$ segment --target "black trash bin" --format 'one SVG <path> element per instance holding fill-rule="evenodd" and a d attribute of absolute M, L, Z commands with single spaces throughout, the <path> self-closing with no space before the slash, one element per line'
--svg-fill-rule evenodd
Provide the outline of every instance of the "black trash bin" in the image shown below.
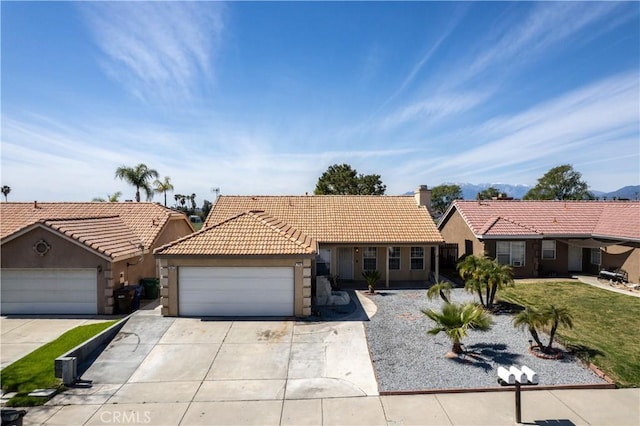
<path fill-rule="evenodd" d="M 159 297 L 159 278 L 142 278 L 140 281 L 140 285 L 144 286 L 144 291 L 145 299 L 155 299 Z"/>
<path fill-rule="evenodd" d="M 0 410 L 1 422 L 1 426 L 23 426 L 23 417 L 28 413 L 24 410 L 5 409 Z"/>
<path fill-rule="evenodd" d="M 123 314 L 127 314 L 132 312 L 134 295 L 135 291 L 133 289 L 127 288 L 129 286 L 126 286 L 114 291 L 114 295 L 118 309 L 118 313 Z"/>
<path fill-rule="evenodd" d="M 140 301 L 143 289 L 143 286 L 139 285 L 128 285 L 128 286 L 121 287 L 131 292 L 132 292 L 132 297 L 131 308 L 130 312 L 139 309 L 140 305 Z"/>

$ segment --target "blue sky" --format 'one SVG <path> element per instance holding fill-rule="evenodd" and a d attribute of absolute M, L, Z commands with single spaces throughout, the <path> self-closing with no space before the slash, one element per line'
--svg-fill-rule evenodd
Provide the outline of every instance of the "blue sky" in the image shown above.
<path fill-rule="evenodd" d="M 446 182 L 534 184 L 550 168 L 569 162 L 595 190 L 611 191 L 640 181 L 640 3 L 587 3 L 279 2 L 275 3 L 2 2 L 2 118 L 1 183 L 12 188 L 9 201 L 87 201 L 120 190 L 130 200 L 135 190 L 113 177 L 117 166 L 144 163 L 171 178 L 177 193 L 196 193 L 198 202 L 216 197 L 211 188 L 219 187 L 222 194 L 311 194 L 320 175 L 333 163 L 349 163 L 363 174 L 380 174 L 389 194 L 401 194 L 423 184 L 433 186 Z"/>

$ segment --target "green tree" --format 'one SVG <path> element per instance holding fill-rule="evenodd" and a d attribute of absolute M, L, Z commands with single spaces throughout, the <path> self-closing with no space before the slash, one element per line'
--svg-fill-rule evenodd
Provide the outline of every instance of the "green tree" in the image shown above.
<path fill-rule="evenodd" d="M 118 167 L 115 173 L 115 177 L 119 178 L 136 187 L 136 191 L 135 198 L 137 202 L 140 202 L 140 189 L 144 190 L 148 200 L 152 199 L 153 195 L 153 191 L 150 185 L 150 180 L 154 178 L 158 178 L 159 174 L 156 170 L 148 168 L 146 165 L 141 163 L 134 167 L 130 167 L 124 166 Z"/>
<path fill-rule="evenodd" d="M 479 295 L 480 303 L 488 309 L 493 309 L 493 305 L 497 291 L 501 288 L 513 284 L 512 270 L 509 265 L 501 265 L 495 259 L 491 259 L 487 257 L 480 257 L 471 255 L 464 258 L 457 266 L 459 274 L 465 282 L 465 289 L 470 292 L 475 292 Z"/>
<path fill-rule="evenodd" d="M 582 175 L 570 165 L 566 164 L 551 169 L 539 179 L 536 185 L 525 194 L 524 199 L 527 200 L 593 200 L 595 197 L 589 190 L 588 184 L 582 180 Z"/>
<path fill-rule="evenodd" d="M 548 352 L 552 352 L 552 346 L 558 326 L 569 328 L 573 328 L 573 318 L 569 310 L 564 307 L 556 307 L 555 305 L 551 304 L 543 310 L 543 315 L 547 320 L 547 326 L 551 326 L 549 342 L 546 348 Z"/>
<path fill-rule="evenodd" d="M 122 192 L 118 191 L 112 194 L 107 194 L 107 198 L 97 197 L 93 198 L 91 202 L 118 202 L 120 197 L 122 196 Z"/>
<path fill-rule="evenodd" d="M 317 195 L 385 195 L 386 187 L 380 179 L 380 175 L 375 174 L 369 175 L 360 174 L 348 164 L 333 164 L 326 170 L 318 180 L 314 192 Z"/>
<path fill-rule="evenodd" d="M 441 281 L 431 286 L 427 291 L 427 299 L 432 300 L 439 296 L 445 303 L 449 303 L 450 296 L 452 287 L 451 283 L 445 281 Z"/>
<path fill-rule="evenodd" d="M 212 203 L 209 201 L 205 199 L 203 202 L 202 207 L 203 219 L 205 219 L 207 218 L 212 207 Z"/>
<path fill-rule="evenodd" d="M 468 330 L 474 330 L 485 331 L 490 329 L 492 324 L 490 316 L 485 312 L 481 306 L 471 303 L 462 304 L 450 303 L 446 303 L 440 312 L 435 311 L 430 309 L 422 311 L 426 316 L 436 323 L 436 327 L 428 330 L 429 334 L 436 335 L 442 331 L 449 337 L 452 342 L 452 352 L 455 354 L 460 354 L 464 352 L 461 343 L 462 339 L 467 336 Z"/>
<path fill-rule="evenodd" d="M 497 188 L 490 186 L 490 187 L 478 193 L 478 199 L 483 200 L 490 200 L 499 196 L 500 192 Z"/>
<path fill-rule="evenodd" d="M 364 278 L 367 283 L 370 295 L 375 293 L 375 286 L 377 282 L 381 278 L 381 274 L 379 271 L 375 270 L 366 270 L 362 272 L 363 279 Z"/>
<path fill-rule="evenodd" d="M 165 176 L 163 181 L 156 179 L 153 183 L 153 189 L 156 193 L 160 194 L 160 193 L 164 195 L 164 206 L 167 207 L 167 192 L 174 190 L 170 177 Z"/>
<path fill-rule="evenodd" d="M 432 188 L 431 199 L 431 209 L 433 213 L 443 214 L 452 202 L 457 199 L 463 199 L 462 191 L 460 186 L 455 184 L 448 185 L 444 184 Z"/>
<path fill-rule="evenodd" d="M 515 328 L 527 328 L 540 350 L 546 353 L 553 353 L 553 344 L 558 327 L 573 328 L 573 319 L 572 315 L 568 309 L 564 307 L 558 307 L 551 304 L 539 309 L 528 307 L 519 313 L 514 317 L 513 324 Z M 538 335 L 546 329 L 549 329 L 549 342 L 545 346 Z"/>
<path fill-rule="evenodd" d="M 3 185 L 1 189 L 1 191 L 5 199 L 5 202 L 9 201 L 8 200 L 8 195 L 11 191 L 11 189 L 9 186 L 5 185 Z"/>
<path fill-rule="evenodd" d="M 527 329 L 540 349 L 545 347 L 539 337 L 538 330 L 543 328 L 545 324 L 545 319 L 540 311 L 532 307 L 527 307 L 514 316 L 513 323 L 514 327 L 521 329 Z"/>

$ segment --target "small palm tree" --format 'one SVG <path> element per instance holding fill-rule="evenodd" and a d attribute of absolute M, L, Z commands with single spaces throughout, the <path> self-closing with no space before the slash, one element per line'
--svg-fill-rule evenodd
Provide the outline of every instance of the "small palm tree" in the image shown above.
<path fill-rule="evenodd" d="M 153 196 L 153 191 L 150 185 L 149 181 L 154 178 L 158 178 L 159 174 L 156 170 L 148 168 L 145 164 L 141 163 L 134 167 L 123 166 L 116 168 L 115 177 L 119 178 L 136 187 L 136 193 L 135 197 L 137 202 L 140 202 L 140 189 L 144 190 L 149 201 Z"/>
<path fill-rule="evenodd" d="M 490 317 L 481 306 L 473 303 L 460 304 L 452 303 L 446 303 L 443 307 L 441 312 L 430 310 L 421 310 L 424 314 L 436 323 L 436 327 L 428 330 L 429 334 L 436 335 L 442 331 L 449 337 L 452 342 L 452 348 L 451 352 L 455 354 L 460 354 L 464 352 L 462 348 L 461 340 L 466 337 L 469 330 L 474 330 L 485 331 L 491 328 L 492 322 Z"/>
<path fill-rule="evenodd" d="M 157 179 L 153 182 L 154 188 L 153 188 L 156 193 L 162 193 L 164 196 L 164 206 L 167 207 L 167 192 L 175 190 L 170 181 L 170 177 L 165 176 L 163 182 Z"/>
<path fill-rule="evenodd" d="M 528 329 L 534 341 L 535 341 L 539 348 L 545 348 L 539 337 L 538 330 L 543 328 L 546 322 L 546 320 L 540 311 L 532 307 L 526 307 L 525 309 L 516 314 L 513 320 L 514 327 L 521 329 Z"/>
<path fill-rule="evenodd" d="M 3 185 L 1 189 L 2 194 L 4 195 L 5 201 L 6 202 L 8 201 L 7 197 L 10 192 L 11 192 L 11 188 L 7 185 Z"/>
<path fill-rule="evenodd" d="M 432 300 L 439 296 L 445 303 L 449 303 L 451 301 L 449 300 L 450 296 L 452 287 L 451 283 L 444 281 L 442 281 L 437 283 L 430 287 L 427 291 L 427 299 Z"/>
<path fill-rule="evenodd" d="M 122 196 L 122 192 L 118 191 L 112 194 L 108 194 L 108 196 L 107 198 L 109 202 L 119 202 L 119 198 Z"/>
<path fill-rule="evenodd" d="M 501 265 L 494 259 L 486 257 L 479 257 L 471 255 L 467 257 L 457 265 L 460 275 L 465 281 L 465 289 L 470 292 L 476 292 L 480 298 L 480 303 L 488 309 L 492 309 L 497 290 L 505 286 L 513 284 L 512 271 L 510 265 Z"/>
<path fill-rule="evenodd" d="M 569 328 L 573 328 L 573 318 L 569 310 L 563 307 L 557 307 L 554 305 L 549 305 L 539 309 L 529 307 L 517 314 L 514 318 L 513 325 L 518 328 L 527 328 L 531 334 L 539 349 L 546 353 L 554 353 L 553 344 L 558 327 L 562 326 Z M 539 333 L 550 328 L 549 339 L 549 343 L 545 346 L 539 337 Z"/>
<path fill-rule="evenodd" d="M 546 348 L 547 351 L 551 352 L 553 343 L 557 329 L 561 326 L 568 328 L 573 328 L 573 318 L 569 310 L 563 307 L 557 307 L 554 305 L 550 305 L 543 310 L 543 314 L 547 321 L 547 325 L 551 324 L 549 343 Z"/>
<path fill-rule="evenodd" d="M 465 290 L 471 293 L 476 292 L 482 305 L 485 305 L 483 298 L 482 291 L 483 286 L 482 283 L 481 262 L 482 258 L 471 255 L 466 257 L 457 265 L 457 269 L 461 277 L 465 283 Z"/>
<path fill-rule="evenodd" d="M 364 278 L 367 283 L 370 295 L 375 293 L 375 285 L 380 278 L 381 278 L 381 274 L 379 271 L 375 270 L 366 270 L 362 272 L 363 279 Z"/>

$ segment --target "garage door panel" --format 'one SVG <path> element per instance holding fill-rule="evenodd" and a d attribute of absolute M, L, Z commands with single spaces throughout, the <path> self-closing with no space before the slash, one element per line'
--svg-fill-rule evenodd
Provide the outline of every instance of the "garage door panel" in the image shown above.
<path fill-rule="evenodd" d="M 97 274 L 95 269 L 2 269 L 1 302 L 1 314 L 97 314 Z"/>
<path fill-rule="evenodd" d="M 195 316 L 288 316 L 293 315 L 294 293 L 294 276 L 292 267 L 180 267 L 179 272 L 179 314 Z"/>

